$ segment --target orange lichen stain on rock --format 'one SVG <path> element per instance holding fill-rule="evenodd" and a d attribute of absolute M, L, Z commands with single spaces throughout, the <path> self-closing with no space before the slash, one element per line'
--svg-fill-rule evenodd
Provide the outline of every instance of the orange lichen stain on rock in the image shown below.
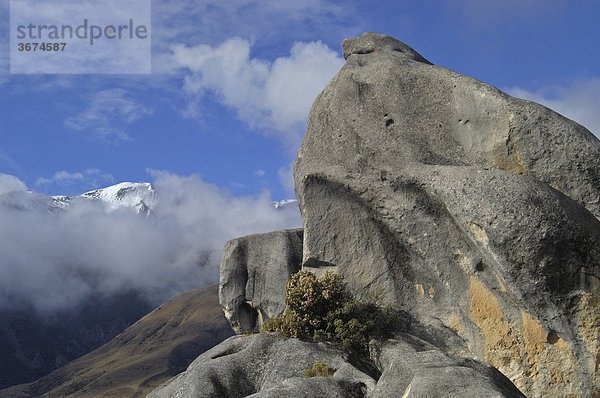
<path fill-rule="evenodd" d="M 593 370 L 594 374 L 593 383 L 600 392 L 600 309 L 597 286 L 591 293 L 583 293 L 579 305 L 579 334 L 582 338 L 593 362 L 594 369 Z M 594 276 L 592 282 L 597 285 L 598 281 Z M 594 287 L 592 283 L 592 288 Z"/>
<path fill-rule="evenodd" d="M 548 337 L 542 326 L 537 319 L 533 319 L 530 314 L 522 310 L 521 312 L 522 322 L 522 330 L 526 345 L 532 351 L 538 351 L 542 349 L 545 343 L 547 343 Z"/>
<path fill-rule="evenodd" d="M 509 136 L 506 140 L 507 141 L 496 144 L 492 152 L 492 162 L 494 167 L 516 174 L 525 175 L 527 174 L 527 169 L 523 160 L 522 159 L 518 145 L 518 139 Z"/>
<path fill-rule="evenodd" d="M 419 294 L 421 298 L 423 298 L 425 294 L 425 292 L 422 284 L 416 284 L 415 289 L 416 287 L 416 290 Z"/>
<path fill-rule="evenodd" d="M 502 292 L 505 293 L 507 292 L 507 290 L 505 286 L 505 282 L 503 278 L 498 274 L 496 272 L 495 276 L 500 286 Z"/>
<path fill-rule="evenodd" d="M 537 371 L 523 362 L 524 352 L 524 346 L 519 328 L 515 328 L 514 322 L 510 322 L 506 318 L 499 300 L 480 280 L 473 276 L 470 280 L 470 318 L 479 327 L 485 351 L 485 359 L 504 374 L 522 391 L 527 394 L 531 387 L 531 378 L 536 376 Z"/>
<path fill-rule="evenodd" d="M 468 274 L 472 273 L 472 269 L 471 262 L 470 258 L 469 258 L 463 254 L 461 250 L 457 250 L 454 255 L 454 259 L 456 263 L 460 265 L 463 270 Z"/>
<path fill-rule="evenodd" d="M 431 299 L 433 299 L 435 296 L 435 291 L 433 287 L 430 287 L 428 290 L 428 294 Z"/>
<path fill-rule="evenodd" d="M 468 226 L 477 241 L 484 243 L 488 243 L 489 240 L 487 235 L 483 228 L 475 222 L 471 221 Z"/>
<path fill-rule="evenodd" d="M 538 367 L 542 354 L 547 355 L 543 352 L 548 344 L 549 337 L 539 321 L 531 316 L 528 312 L 521 310 L 521 331 L 523 336 L 525 360 L 530 373 L 533 375 L 538 375 Z M 559 369 L 550 366 L 549 370 L 553 380 L 562 380 L 562 375 Z M 560 338 L 555 333 L 550 336 L 554 340 L 558 339 L 553 348 L 563 348 Z"/>
<path fill-rule="evenodd" d="M 559 384 L 564 382 L 563 376 L 562 375 L 559 371 L 555 369 L 551 369 L 551 373 L 552 381 L 555 383 Z"/>
<path fill-rule="evenodd" d="M 557 332 L 543 325 L 537 317 L 523 308 L 517 308 L 518 311 L 510 310 L 504 302 L 500 287 L 488 287 L 473 274 L 470 278 L 470 298 L 469 318 L 478 327 L 482 342 L 483 358 L 502 372 L 526 395 L 532 398 L 551 396 L 561 397 L 580 396 L 582 391 L 590 392 L 590 381 L 600 392 L 600 300 L 597 289 L 592 288 L 594 283 L 600 284 L 595 280 L 588 281 L 592 292 L 581 293 L 576 312 L 578 316 L 578 334 L 585 344 L 589 357 L 585 359 L 576 357 L 573 347 Z M 452 328 L 456 330 L 456 323 Z"/>
<path fill-rule="evenodd" d="M 538 320 L 526 311 L 522 311 L 522 328 L 525 344 L 525 359 L 530 367 L 539 367 L 540 374 L 535 383 L 546 387 L 545 395 L 551 396 L 576 397 L 585 383 L 585 370 L 581 366 L 571 346 L 556 332 L 552 330 L 546 331 Z"/>
<path fill-rule="evenodd" d="M 427 296 L 431 299 L 433 299 L 435 295 L 435 291 L 433 287 L 429 287 L 428 289 L 421 284 L 416 284 L 415 288 L 417 292 L 421 298 L 424 298 L 427 292 Z"/>
<path fill-rule="evenodd" d="M 463 327 L 459 316 L 455 314 L 452 314 L 449 319 L 448 324 L 458 335 L 462 337 L 463 329 Z"/>
<path fill-rule="evenodd" d="M 507 336 L 510 330 L 509 324 L 504 318 L 502 309 L 498 300 L 490 290 L 485 287 L 483 283 L 473 276 L 470 279 L 470 317 L 481 330 L 482 336 L 489 348 L 493 347 L 501 343 L 503 339 Z"/>

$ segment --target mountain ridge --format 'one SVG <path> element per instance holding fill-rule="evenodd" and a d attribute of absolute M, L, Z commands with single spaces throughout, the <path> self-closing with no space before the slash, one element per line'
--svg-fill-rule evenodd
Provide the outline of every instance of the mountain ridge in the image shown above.
<path fill-rule="evenodd" d="M 222 313 L 217 296 L 218 287 L 214 285 L 179 294 L 168 300 L 134 323 L 100 348 L 74 360 L 36 381 L 0 390 L 0 398 L 55 397 L 142 397 L 162 382 L 185 369 L 196 356 L 233 334 Z"/>

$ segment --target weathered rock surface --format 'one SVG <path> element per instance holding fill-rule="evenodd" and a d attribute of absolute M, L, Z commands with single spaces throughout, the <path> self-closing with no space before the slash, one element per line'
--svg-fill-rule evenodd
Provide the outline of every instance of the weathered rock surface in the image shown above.
<path fill-rule="evenodd" d="M 382 372 L 371 398 L 383 398 L 399 396 L 415 398 L 444 397 L 464 398 L 469 397 L 525 397 L 504 375 L 491 366 L 474 360 L 451 356 L 440 351 L 432 345 L 410 335 L 402 334 L 397 339 L 371 343 L 371 359 Z"/>
<path fill-rule="evenodd" d="M 289 279 L 291 274 L 298 272 L 301 268 L 302 250 L 302 229 L 296 229 L 257 234 L 231 240 L 226 243 L 221 262 L 219 299 L 224 308 L 226 316 L 232 326 L 237 333 L 244 333 L 259 331 L 264 320 L 281 315 L 285 309 L 285 282 Z"/>
<path fill-rule="evenodd" d="M 490 366 L 471 360 L 460 359 L 446 355 L 421 340 L 407 336 L 376 346 L 372 351 L 383 371 L 369 368 L 356 359 L 328 345 L 304 342 L 296 339 L 283 339 L 279 334 L 262 334 L 247 336 L 234 336 L 197 358 L 186 371 L 153 391 L 147 398 L 177 397 L 182 398 L 282 397 L 296 398 L 327 397 L 389 397 L 393 396 L 416 397 L 522 397 L 518 390 L 499 372 Z M 303 371 L 321 359 L 337 370 L 331 378 L 320 377 L 308 378 L 302 375 Z"/>
<path fill-rule="evenodd" d="M 294 165 L 296 192 L 304 223 L 303 268 L 320 272 L 334 267 L 357 294 L 383 286 L 386 300 L 395 303 L 414 318 L 413 333 L 448 352 L 489 362 L 510 378 L 528 396 L 585 397 L 600 396 L 600 309 L 599 305 L 600 249 L 600 142 L 587 129 L 540 105 L 511 97 L 484 83 L 431 64 L 411 48 L 388 36 L 369 33 L 342 43 L 346 64 L 314 102 L 309 118 L 307 132 Z"/>

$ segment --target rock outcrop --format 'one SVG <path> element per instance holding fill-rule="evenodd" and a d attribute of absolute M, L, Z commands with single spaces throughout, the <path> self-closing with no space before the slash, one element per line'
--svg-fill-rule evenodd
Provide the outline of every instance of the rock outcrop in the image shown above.
<path fill-rule="evenodd" d="M 285 283 L 291 275 L 299 271 L 301 267 L 302 251 L 302 229 L 286 230 L 248 236 L 231 240 L 226 243 L 221 262 L 219 298 L 227 319 L 237 333 L 259 332 L 263 321 L 281 315 L 285 309 Z"/>
<path fill-rule="evenodd" d="M 346 64 L 313 103 L 305 137 L 294 165 L 296 193 L 304 224 L 304 231 L 284 231 L 247 237 L 227 242 L 221 266 L 220 299 L 230 323 L 241 333 L 257 330 L 262 320 L 284 312 L 285 281 L 300 268 L 321 274 L 330 269 L 341 274 L 351 292 L 360 297 L 373 290 L 398 309 L 405 323 L 392 340 L 370 342 L 369 358 L 358 358 L 327 344 L 306 342 L 265 333 L 233 337 L 197 358 L 185 372 L 153 391 L 149 397 L 351 397 L 523 397 L 600 397 L 600 141 L 582 126 L 538 104 L 518 99 L 471 78 L 432 64 L 410 47 L 386 35 L 368 33 L 342 43 Z M 337 370 L 332 378 L 305 378 L 302 371 L 321 359 Z"/>
<path fill-rule="evenodd" d="M 388 36 L 369 33 L 342 43 L 346 64 L 313 103 L 305 138 L 294 165 L 295 185 L 304 224 L 303 268 L 320 272 L 335 268 L 356 294 L 382 287 L 386 301 L 396 304 L 414 318 L 413 333 L 448 352 L 489 362 L 506 375 L 528 396 L 597 396 L 600 392 L 600 342 L 599 284 L 600 268 L 600 142 L 587 129 L 539 104 L 514 98 L 479 81 L 431 64 L 408 46 Z"/>
<path fill-rule="evenodd" d="M 383 369 L 383 373 L 340 351 L 323 343 L 311 343 L 293 339 L 284 340 L 280 335 L 262 333 L 249 336 L 235 336 L 197 358 L 186 371 L 153 391 L 147 398 L 177 397 L 182 398 L 219 398 L 234 397 L 273 398 L 277 397 L 298 398 L 343 397 L 391 397 L 395 396 L 436 398 L 441 397 L 523 397 L 506 377 L 492 367 L 475 361 L 456 358 L 443 353 L 426 343 L 410 336 L 399 336 L 398 340 L 389 341 L 383 344 L 373 343 L 373 351 Z M 321 359 L 336 370 L 332 378 L 321 377 L 307 378 L 302 372 Z"/>

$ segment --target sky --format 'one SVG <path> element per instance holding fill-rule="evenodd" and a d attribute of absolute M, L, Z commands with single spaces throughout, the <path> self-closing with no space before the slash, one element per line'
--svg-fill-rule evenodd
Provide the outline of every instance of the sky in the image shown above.
<path fill-rule="evenodd" d="M 158 223 L 163 230 L 132 217 L 110 215 L 108 222 L 97 208 L 82 208 L 72 214 L 91 218 L 90 225 L 100 225 L 99 232 L 86 236 L 75 218 L 52 221 L 59 226 L 49 228 L 47 215 L 24 216 L 0 212 L 0 256 L 12 258 L 0 264 L 5 280 L 17 280 L 14 273 L 33 262 L 58 280 L 64 271 L 63 259 L 73 255 L 81 263 L 108 250 L 117 257 L 89 265 L 86 270 L 114 269 L 104 285 L 110 285 L 120 277 L 113 264 L 125 261 L 141 251 L 151 250 L 130 269 L 132 275 L 150 261 L 147 288 L 168 274 L 154 258 L 164 260 L 194 235 L 204 242 L 201 249 L 214 254 L 202 282 L 215 281 L 218 265 L 218 253 L 226 239 L 253 232 L 301 225 L 298 216 L 273 213 L 262 205 L 270 200 L 294 198 L 291 165 L 301 143 L 311 102 L 343 65 L 340 41 L 369 31 L 388 34 L 410 45 L 431 62 L 488 83 L 511 94 L 540 102 L 583 124 L 595 134 L 600 135 L 600 32 L 598 25 L 600 2 L 593 0 L 456 0 L 420 1 L 228 0 L 151 0 L 151 74 L 10 74 L 10 1 L 0 0 L 0 195 L 28 191 L 49 195 L 74 195 L 123 181 L 152 182 L 163 190 L 165 220 Z M 146 239 L 128 249 L 117 246 L 118 238 L 110 234 L 115 228 L 148 233 Z M 48 266 L 52 246 L 65 245 L 61 259 Z M 179 290 L 191 286 L 178 283 L 192 267 L 170 280 Z M 169 241 L 161 253 L 153 252 L 161 238 Z M 183 187 L 196 194 L 178 202 Z M 23 291 L 45 291 L 36 285 L 19 288 Z M 180 240 L 166 238 L 164 230 L 172 231 Z M 52 13 L 52 0 L 39 1 Z M 15 229 L 10 245 L 1 243 Z M 227 211 L 216 209 L 215 203 L 225 207 L 236 204 Z M 57 232 L 71 238 L 56 241 Z M 33 225 L 38 236 L 30 237 Z M 60 289 L 47 294 L 60 296 Z"/>
<path fill-rule="evenodd" d="M 182 176 L 197 175 L 237 195 L 251 195 L 267 190 L 274 200 L 293 197 L 290 166 L 303 136 L 307 115 L 314 98 L 343 64 L 340 41 L 367 31 L 386 33 L 404 41 L 434 63 L 478 79 L 519 96 L 538 100 L 577 120 L 598 133 L 600 118 L 594 108 L 600 98 L 600 34 L 597 28 L 600 5 L 597 1 L 537 0 L 516 0 L 362 1 L 336 2 L 316 0 L 284 1 L 217 0 L 189 1 L 152 1 L 152 75 L 12 75 L 8 73 L 9 1 L 0 0 L 0 172 L 18 177 L 29 189 L 49 194 L 76 194 L 122 181 L 152 181 L 146 170 L 162 170 Z"/>

